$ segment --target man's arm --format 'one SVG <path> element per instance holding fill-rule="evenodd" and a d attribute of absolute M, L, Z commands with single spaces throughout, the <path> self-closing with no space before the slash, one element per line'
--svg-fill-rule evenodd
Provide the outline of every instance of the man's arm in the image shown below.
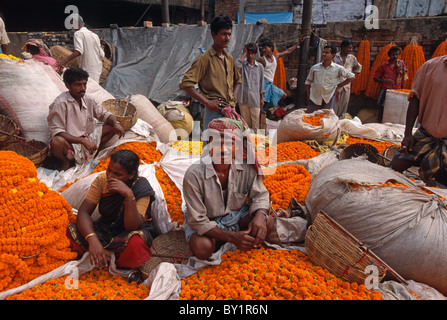
<path fill-rule="evenodd" d="M 420 102 L 418 98 L 414 96 L 412 96 L 409 101 L 409 105 L 407 110 L 405 130 L 404 133 L 404 137 L 401 144 L 404 149 L 408 149 L 408 151 L 411 151 L 414 145 L 413 132 L 414 125 L 419 114 L 419 104 Z"/>

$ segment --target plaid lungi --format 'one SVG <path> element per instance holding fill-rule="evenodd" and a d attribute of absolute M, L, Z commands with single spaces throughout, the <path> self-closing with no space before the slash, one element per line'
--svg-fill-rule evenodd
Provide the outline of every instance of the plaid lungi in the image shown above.
<path fill-rule="evenodd" d="M 387 93 L 387 89 L 385 88 L 380 88 L 380 89 L 377 100 L 377 105 L 381 106 L 383 107 L 385 102 Z"/>
<path fill-rule="evenodd" d="M 415 133 L 413 136 L 414 140 L 414 145 L 412 150 L 408 152 L 408 154 L 402 151 L 398 151 L 395 155 L 396 158 L 413 162 L 420 167 L 419 171 L 422 178 L 433 178 L 436 173 L 441 169 L 445 168 L 447 161 L 447 138 L 436 138 L 432 136 L 421 126 Z"/>

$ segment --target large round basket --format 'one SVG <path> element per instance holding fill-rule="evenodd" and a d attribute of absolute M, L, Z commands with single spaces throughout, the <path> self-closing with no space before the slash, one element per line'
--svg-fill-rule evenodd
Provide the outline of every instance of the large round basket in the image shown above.
<path fill-rule="evenodd" d="M 13 138 L 13 136 L 18 134 L 18 126 L 16 122 L 11 118 L 7 116 L 3 115 L 0 114 L 0 146 L 6 146 L 9 141 Z"/>
<path fill-rule="evenodd" d="M 310 260 L 315 264 L 327 269 L 336 276 L 346 281 L 364 284 L 366 279 L 370 274 L 366 268 L 372 265 L 377 267 L 377 282 L 380 282 L 386 274 L 387 270 L 392 270 L 386 264 L 360 243 L 361 242 L 348 232 L 324 212 L 321 212 L 316 215 L 312 225 L 309 228 L 306 234 L 305 241 L 306 250 Z"/>
<path fill-rule="evenodd" d="M 102 104 L 105 109 L 113 114 L 117 119 L 120 123 L 123 128 L 127 131 L 134 126 L 138 119 L 136 108 L 135 106 L 127 101 L 123 100 L 109 99 L 110 100 L 105 100 Z"/>
<path fill-rule="evenodd" d="M 112 61 L 107 58 L 104 57 L 102 60 L 102 72 L 100 76 L 99 83 L 101 85 L 104 83 L 108 76 L 112 68 Z"/>
<path fill-rule="evenodd" d="M 386 167 L 390 167 L 391 166 L 391 162 L 394 156 L 400 148 L 400 146 L 398 145 L 392 145 L 388 147 L 384 149 L 384 150 L 382 153 L 382 157 L 380 157 L 379 164 Z"/>
<path fill-rule="evenodd" d="M 55 45 L 50 48 L 51 53 L 53 58 L 59 63 L 61 62 L 73 53 L 72 51 L 64 47 L 59 45 Z M 77 67 L 78 66 L 77 59 L 74 59 L 70 61 L 64 66 L 67 68 L 73 67 Z"/>
<path fill-rule="evenodd" d="M 378 148 L 376 148 L 370 144 L 366 143 L 357 143 L 350 145 L 341 151 L 340 155 L 339 156 L 339 160 L 344 160 L 353 158 L 357 157 L 366 156 L 369 161 L 373 163 L 378 163 L 379 161 L 379 153 L 377 149 Z"/>
<path fill-rule="evenodd" d="M 48 146 L 44 142 L 33 140 L 28 140 L 24 141 L 19 141 L 11 144 L 3 150 L 13 151 L 22 156 L 26 157 L 34 163 L 36 167 L 41 167 L 44 161 L 48 155 Z"/>
<path fill-rule="evenodd" d="M 186 264 L 189 258 L 193 256 L 193 254 L 185 238 L 185 234 L 183 230 L 171 231 L 162 235 L 161 235 L 154 239 L 151 248 L 152 254 L 151 258 L 140 268 L 140 270 L 146 278 L 160 263 L 165 262 L 180 264 Z"/>

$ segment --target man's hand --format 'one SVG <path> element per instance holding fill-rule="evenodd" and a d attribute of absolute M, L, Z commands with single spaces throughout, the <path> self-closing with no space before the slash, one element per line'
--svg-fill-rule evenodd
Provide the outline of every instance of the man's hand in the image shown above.
<path fill-rule="evenodd" d="M 265 240 L 267 233 L 267 219 L 264 213 L 260 211 L 258 211 L 255 215 L 255 216 L 250 223 L 247 230 L 252 237 L 254 237 L 254 244 L 253 244 L 255 248 L 259 248 Z"/>
<path fill-rule="evenodd" d="M 250 250 L 254 248 L 255 238 L 251 237 L 249 229 L 245 231 L 241 231 L 235 232 L 235 238 L 233 242 L 239 250 Z"/>
<path fill-rule="evenodd" d="M 401 143 L 402 148 L 405 153 L 407 154 L 413 150 L 414 142 L 414 140 L 413 135 L 405 135 Z"/>
<path fill-rule="evenodd" d="M 114 127 L 115 133 L 116 134 L 121 138 L 125 135 L 125 131 L 123 127 L 121 126 L 119 122 L 114 122 L 113 129 Z"/>
<path fill-rule="evenodd" d="M 226 107 L 230 106 L 229 103 L 224 100 L 219 98 L 220 99 L 217 99 L 209 100 L 207 104 L 208 109 L 213 110 L 211 111 L 221 112 L 221 109 Z"/>
<path fill-rule="evenodd" d="M 90 154 L 94 154 L 94 151 L 95 153 L 97 149 L 97 145 L 88 139 L 82 139 L 82 143 L 87 150 L 88 150 Z"/>

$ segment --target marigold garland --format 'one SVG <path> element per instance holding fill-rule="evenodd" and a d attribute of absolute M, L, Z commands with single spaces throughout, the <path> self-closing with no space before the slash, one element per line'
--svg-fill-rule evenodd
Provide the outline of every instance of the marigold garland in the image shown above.
<path fill-rule="evenodd" d="M 447 40 L 442 42 L 441 43 L 436 49 L 432 57 L 433 58 L 434 58 L 442 56 L 447 55 Z"/>
<path fill-rule="evenodd" d="M 327 270 L 321 267 L 313 265 L 306 254 L 296 250 L 290 251 L 262 248 L 243 252 L 238 250 L 226 252 L 222 256 L 222 261 L 220 265 L 207 267 L 181 281 L 182 285 L 180 296 L 180 300 L 383 300 L 380 292 L 366 289 L 365 285 L 346 282 L 332 274 Z"/>
<path fill-rule="evenodd" d="M 67 276 L 49 280 L 44 283 L 36 285 L 17 294 L 7 297 L 7 300 L 142 300 L 149 295 L 149 288 L 142 284 L 138 285 L 134 282 L 130 283 L 120 276 L 110 274 L 107 270 L 101 269 L 95 269 L 80 276 L 77 284 L 77 288 L 70 283 L 71 287 L 67 287 L 65 283 Z"/>
<path fill-rule="evenodd" d="M 71 211 L 71 207 L 63 197 L 38 180 L 36 168 L 30 160 L 11 151 L 0 151 L 0 272 L 0 291 L 4 291 L 21 285 L 64 264 L 73 259 L 78 255 L 70 250 L 70 243 L 66 235 L 66 229 L 69 222 L 75 221 L 75 217 Z"/>
<path fill-rule="evenodd" d="M 283 209 L 287 209 L 292 198 L 296 198 L 300 204 L 305 205 L 305 199 L 309 191 L 312 178 L 309 172 L 301 165 L 282 165 L 263 169 L 265 178 L 263 182 L 269 193 L 272 206 L 275 211 L 281 208 Z"/>
<path fill-rule="evenodd" d="M 199 156 L 202 154 L 202 150 L 203 142 L 201 141 L 177 141 L 173 144 L 172 148 L 174 149 L 190 155 L 195 155 Z"/>
<path fill-rule="evenodd" d="M 285 92 L 287 92 L 287 80 L 284 63 L 282 57 L 280 57 L 277 61 L 277 66 L 274 77 L 274 82 L 273 80 L 274 85 L 281 89 Z M 276 50 L 272 53 L 275 54 L 280 52 Z"/>
<path fill-rule="evenodd" d="M 360 74 L 358 74 L 352 84 L 351 91 L 353 94 L 358 95 L 362 93 L 367 87 L 370 74 L 371 57 L 370 56 L 370 44 L 369 40 L 364 40 L 360 43 L 357 55 L 357 59 L 362 66 L 362 70 Z"/>
<path fill-rule="evenodd" d="M 301 160 L 305 160 L 313 158 L 321 154 L 305 143 L 300 141 L 292 141 L 290 142 L 283 142 L 273 146 L 260 150 L 258 150 L 257 154 L 258 160 L 261 165 L 273 164 L 282 162 L 286 161 Z"/>
<path fill-rule="evenodd" d="M 408 71 L 407 72 L 408 79 L 404 83 L 404 89 L 411 89 L 413 84 L 414 78 L 418 70 L 425 62 L 425 57 L 422 46 L 418 45 L 416 41 L 412 41 L 410 44 L 405 47 L 402 53 L 401 59 L 403 60 Z"/>
<path fill-rule="evenodd" d="M 389 60 L 388 52 L 394 44 L 390 43 L 382 48 L 376 58 L 371 68 L 368 82 L 367 87 L 365 91 L 365 96 L 370 98 L 377 99 L 380 89 L 380 88 L 379 84 L 374 81 L 374 77 L 377 70 L 382 64 Z"/>

